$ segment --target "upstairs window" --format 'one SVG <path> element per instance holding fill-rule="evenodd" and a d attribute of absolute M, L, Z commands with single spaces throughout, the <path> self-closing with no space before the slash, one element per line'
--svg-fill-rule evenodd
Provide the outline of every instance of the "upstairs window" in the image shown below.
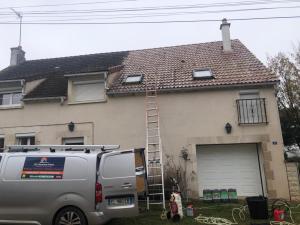
<path fill-rule="evenodd" d="M 0 81 L 0 107 L 3 106 L 16 106 L 21 105 L 22 97 L 23 97 L 22 93 L 23 87 L 23 83 L 21 80 L 18 80 L 14 81 Z"/>
<path fill-rule="evenodd" d="M 196 69 L 194 70 L 193 71 L 193 78 L 196 79 L 206 79 L 213 78 L 213 77 L 212 73 L 210 69 Z"/>
<path fill-rule="evenodd" d="M 27 133 L 23 134 L 23 133 L 21 134 L 16 134 L 16 144 L 19 145 L 35 145 L 35 134 L 33 133 Z"/>
<path fill-rule="evenodd" d="M 125 78 L 124 83 L 127 84 L 135 84 L 143 82 L 142 81 L 142 77 L 144 77 L 140 74 L 135 74 L 137 75 L 130 75 Z"/>
<path fill-rule="evenodd" d="M 265 100 L 264 98 L 260 98 L 259 93 L 254 91 L 250 92 L 251 91 L 247 92 L 248 91 L 244 92 L 240 92 L 240 99 L 237 100 L 237 104 L 238 116 L 239 124 L 255 124 L 268 123 L 267 118 Z"/>
<path fill-rule="evenodd" d="M 7 106 L 20 105 L 21 103 L 22 97 L 22 93 L 20 92 L 16 92 L 18 93 L 3 93 L 1 94 L 0 92 L 0 105 L 3 106 Z"/>
<path fill-rule="evenodd" d="M 89 81 L 73 81 L 73 91 L 74 95 L 73 95 L 75 103 L 76 102 L 84 102 L 101 101 L 105 100 L 105 84 L 103 80 L 93 80 Z"/>

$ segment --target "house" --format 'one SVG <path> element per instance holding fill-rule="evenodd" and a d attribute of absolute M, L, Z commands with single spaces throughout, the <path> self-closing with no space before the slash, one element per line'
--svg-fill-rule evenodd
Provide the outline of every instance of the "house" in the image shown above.
<path fill-rule="evenodd" d="M 0 145 L 24 144 L 120 144 L 121 148 L 146 147 L 145 108 L 145 78 L 151 80 L 157 77 L 158 101 L 164 162 L 167 166 L 169 159 L 174 163 L 175 167 L 180 165 L 187 173 L 187 188 L 191 197 L 200 198 L 204 189 L 227 188 L 236 188 L 239 196 L 263 195 L 273 198 L 290 198 L 283 152 L 283 143 L 274 87 L 278 80 L 239 40 L 230 40 L 230 24 L 224 19 L 221 25 L 222 41 L 158 48 L 36 60 L 25 60 L 25 53 L 20 46 L 12 49 L 11 64 L 0 72 L 0 141 Z M 187 153 L 187 157 L 182 157 L 183 152 Z"/>

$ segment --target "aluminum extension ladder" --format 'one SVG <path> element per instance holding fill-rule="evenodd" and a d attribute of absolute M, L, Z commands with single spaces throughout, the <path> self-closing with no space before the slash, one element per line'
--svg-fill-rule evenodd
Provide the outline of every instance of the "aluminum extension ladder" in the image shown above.
<path fill-rule="evenodd" d="M 146 160 L 148 172 L 147 174 L 148 184 L 147 209 L 149 210 L 151 205 L 162 205 L 163 209 L 165 209 L 165 196 L 164 179 L 164 175 L 162 157 L 162 147 L 160 129 L 160 120 L 158 104 L 157 99 L 157 76 L 155 76 L 155 83 L 151 82 L 147 80 L 147 76 L 145 76 L 146 94 L 145 98 L 146 118 Z"/>

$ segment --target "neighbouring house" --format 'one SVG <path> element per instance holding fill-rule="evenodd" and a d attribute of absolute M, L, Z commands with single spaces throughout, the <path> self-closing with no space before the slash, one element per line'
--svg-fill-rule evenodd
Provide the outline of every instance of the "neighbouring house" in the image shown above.
<path fill-rule="evenodd" d="M 281 198 L 290 199 L 287 175 L 283 152 L 283 144 L 278 111 L 274 88 L 278 81 L 277 77 L 269 72 L 266 68 L 239 40 L 230 40 L 230 24 L 224 19 L 221 25 L 222 41 L 148 49 L 35 60 L 25 60 L 25 53 L 21 47 L 12 48 L 11 65 L 0 71 L 0 146 L 15 144 L 120 144 L 122 149 L 146 146 L 145 106 L 145 78 L 150 79 L 158 78 L 158 104 L 160 112 L 160 123 L 164 162 L 172 159 L 175 165 L 181 165 L 187 172 L 187 185 L 190 197 L 202 197 L 203 189 L 236 188 L 239 196 L 265 195 L 271 198 Z M 185 161 L 182 157 L 183 150 L 188 154 Z"/>

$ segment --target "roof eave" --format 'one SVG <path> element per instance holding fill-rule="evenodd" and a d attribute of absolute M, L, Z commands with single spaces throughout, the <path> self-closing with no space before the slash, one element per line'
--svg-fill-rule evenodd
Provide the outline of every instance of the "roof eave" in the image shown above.
<path fill-rule="evenodd" d="M 56 97 L 45 97 L 29 98 L 25 98 L 21 101 L 27 102 L 38 101 L 58 101 L 63 102 L 66 98 L 66 96 L 58 96 Z"/>
<path fill-rule="evenodd" d="M 101 70 L 103 71 L 90 72 L 82 73 L 78 73 L 66 74 L 63 76 L 67 78 L 72 77 L 76 77 L 89 76 L 93 76 L 101 74 L 105 74 L 104 75 L 108 72 L 105 70 Z"/>
<path fill-rule="evenodd" d="M 272 86 L 276 85 L 279 81 L 277 79 L 276 81 L 272 81 L 259 83 L 248 83 L 234 84 L 226 85 L 228 84 L 220 85 L 208 86 L 194 87 L 174 88 L 170 88 L 158 89 L 157 92 L 162 93 L 181 92 L 190 92 L 204 90 L 212 90 L 221 89 L 238 88 L 245 87 L 246 85 L 247 88 L 252 87 L 261 87 Z M 122 92 L 118 91 L 109 91 L 108 89 L 107 95 L 110 96 L 117 96 L 136 95 L 143 95 L 145 92 L 145 90 L 131 91 Z"/>

